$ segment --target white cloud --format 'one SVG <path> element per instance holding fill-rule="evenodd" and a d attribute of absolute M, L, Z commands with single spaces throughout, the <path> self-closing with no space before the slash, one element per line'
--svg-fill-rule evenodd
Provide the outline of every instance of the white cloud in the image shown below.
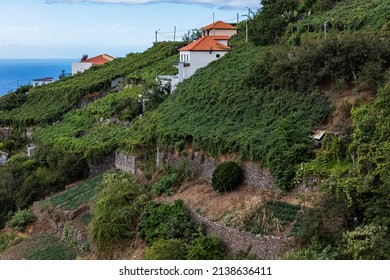
<path fill-rule="evenodd" d="M 35 26 L 5 26 L 1 27 L 0 25 L 0 34 L 6 35 L 5 34 L 25 33 L 38 32 L 39 30 L 39 28 Z"/>
<path fill-rule="evenodd" d="M 253 7 L 255 8 L 260 6 L 260 0 L 195 0 L 191 1 L 179 0 L 170 0 L 172 1 L 166 0 L 46 0 L 46 3 L 67 3 L 71 4 L 82 3 L 108 4 L 124 4 L 129 5 L 152 4 L 164 3 L 181 4 L 192 4 L 210 6 L 219 8 L 224 9 L 234 9 L 238 8 L 242 9 L 246 7 Z"/>

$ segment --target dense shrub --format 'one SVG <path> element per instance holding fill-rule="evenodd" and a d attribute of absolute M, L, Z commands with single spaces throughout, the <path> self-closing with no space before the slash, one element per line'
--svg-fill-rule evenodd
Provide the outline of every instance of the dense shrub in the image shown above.
<path fill-rule="evenodd" d="M 313 241 L 308 247 L 296 250 L 288 253 L 284 258 L 290 260 L 334 260 L 338 258 L 339 256 L 339 252 L 337 251 L 329 245 L 326 245 L 319 242 L 315 240 L 313 240 Z"/>
<path fill-rule="evenodd" d="M 92 209 L 92 218 L 89 229 L 90 236 L 97 250 L 100 251 L 107 249 L 114 245 L 126 240 L 132 239 L 136 236 L 139 219 L 148 200 L 148 196 L 143 193 L 143 189 L 140 185 L 136 183 L 135 178 L 127 174 L 121 174 L 109 173 L 104 180 L 103 189 L 97 197 L 94 205 Z"/>
<path fill-rule="evenodd" d="M 292 0 L 261 0 L 262 7 L 258 13 L 253 20 L 249 22 L 249 34 L 252 41 L 257 45 L 268 45 L 276 42 L 279 37 L 284 33 L 284 28 L 287 26 L 288 22 L 282 15 L 288 11 L 292 11 L 297 8 L 298 1 Z"/>
<path fill-rule="evenodd" d="M 369 225 L 357 227 L 354 231 L 345 232 L 343 235 L 343 241 L 342 252 L 346 258 L 350 259 L 359 260 L 373 260 L 390 259 L 390 244 L 388 231 L 387 227 L 370 224 Z"/>
<path fill-rule="evenodd" d="M 187 258 L 190 260 L 222 260 L 225 258 L 226 254 L 224 246 L 218 238 L 214 236 L 207 236 L 201 235 L 195 238 L 190 242 L 188 252 Z"/>
<path fill-rule="evenodd" d="M 0 253 L 1 253 L 7 250 L 9 247 L 10 246 L 18 240 L 18 237 L 14 234 L 6 232 L 0 234 Z"/>
<path fill-rule="evenodd" d="M 166 240 L 160 239 L 154 242 L 151 246 L 146 249 L 145 256 L 145 260 L 185 260 L 187 255 L 187 244 L 183 240 L 177 239 L 170 239 Z"/>
<path fill-rule="evenodd" d="M 174 187 L 178 185 L 179 181 L 178 179 L 178 175 L 174 173 L 175 174 L 171 174 L 163 176 L 157 183 L 153 184 L 152 189 L 152 190 L 155 194 L 159 195 L 163 193 L 168 194 L 166 195 L 171 195 Z"/>
<path fill-rule="evenodd" d="M 238 186 L 241 182 L 243 178 L 243 172 L 240 166 L 235 162 L 226 162 L 219 164 L 212 174 L 212 186 L 215 191 L 220 192 L 225 192 L 229 191 Z"/>
<path fill-rule="evenodd" d="M 143 214 L 139 224 L 139 228 L 141 235 L 149 244 L 153 244 L 158 239 L 180 239 L 189 240 L 194 232 L 195 228 L 194 224 L 182 200 L 176 200 L 173 205 L 156 202 L 150 202 Z"/>
<path fill-rule="evenodd" d="M 352 83 L 361 88 L 379 86 L 384 82 L 386 69 L 390 66 L 390 41 L 379 36 L 375 33 L 366 32 L 362 33 L 346 34 L 342 36 L 335 36 L 322 40 L 309 40 L 300 46 L 295 48 L 287 47 L 271 48 L 273 49 L 268 51 L 267 60 L 257 62 L 245 81 L 250 85 L 262 88 L 271 87 L 275 89 L 288 89 L 300 91 L 304 91 L 313 90 L 314 87 L 326 83 L 336 83 L 340 81 L 347 83 Z"/>
<path fill-rule="evenodd" d="M 321 235 L 321 230 L 323 226 L 322 217 L 317 209 L 308 208 L 298 214 L 297 220 L 292 230 L 292 234 L 300 238 L 306 242 L 310 242 L 313 237 L 317 237 Z"/>
<path fill-rule="evenodd" d="M 32 214 L 30 210 L 25 209 L 14 214 L 8 224 L 11 227 L 19 231 L 22 231 L 28 224 L 33 223 L 36 219 L 34 215 Z"/>

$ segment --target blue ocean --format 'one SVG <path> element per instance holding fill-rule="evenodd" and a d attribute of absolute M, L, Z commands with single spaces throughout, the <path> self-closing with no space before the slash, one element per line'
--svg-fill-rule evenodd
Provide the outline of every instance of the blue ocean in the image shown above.
<path fill-rule="evenodd" d="M 12 91 L 22 85 L 32 84 L 32 80 L 51 77 L 57 80 L 63 69 L 65 73 L 70 75 L 72 62 L 78 61 L 78 59 L 0 59 L 0 96 Z"/>

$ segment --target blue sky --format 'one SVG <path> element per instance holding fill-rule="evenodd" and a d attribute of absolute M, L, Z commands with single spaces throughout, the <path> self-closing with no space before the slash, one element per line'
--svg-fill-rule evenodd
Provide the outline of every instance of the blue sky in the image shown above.
<path fill-rule="evenodd" d="M 158 40 L 173 40 L 174 25 L 177 27 L 177 37 L 180 38 L 187 30 L 204 26 L 213 22 L 213 12 L 215 13 L 215 20 L 236 21 L 237 13 L 243 15 L 247 13 L 246 6 L 255 11 L 260 7 L 259 0 L 204 0 L 184 1 L 180 0 L 166 1 L 144 0 L 0 0 L 0 59 L 9 58 L 77 58 L 86 53 L 91 57 L 102 53 L 106 53 L 114 56 L 123 56 L 128 53 L 142 51 L 151 46 L 155 38 L 155 31 L 158 30 Z"/>

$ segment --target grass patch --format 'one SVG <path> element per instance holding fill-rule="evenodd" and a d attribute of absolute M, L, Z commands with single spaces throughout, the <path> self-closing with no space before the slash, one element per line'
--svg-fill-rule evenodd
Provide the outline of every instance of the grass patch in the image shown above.
<path fill-rule="evenodd" d="M 277 232 L 280 233 L 284 231 L 286 226 L 294 221 L 297 217 L 300 206 L 288 204 L 284 202 L 278 201 L 269 201 L 266 203 L 247 215 L 244 219 L 242 223 L 243 229 L 254 234 L 264 234 Z"/>
<path fill-rule="evenodd" d="M 51 235 L 43 235 L 35 237 L 32 241 L 34 246 L 30 246 L 31 249 L 25 254 L 25 259 L 32 260 L 72 260 L 76 259 L 77 255 L 77 251 L 73 248 L 65 243 L 60 241 Z"/>
<path fill-rule="evenodd" d="M 48 203 L 53 207 L 58 207 L 63 210 L 75 210 L 80 206 L 84 204 L 89 203 L 98 192 L 103 182 L 103 178 L 104 174 L 89 180 L 85 181 L 76 187 L 69 190 L 56 195 L 39 203 L 40 206 L 47 205 Z"/>

